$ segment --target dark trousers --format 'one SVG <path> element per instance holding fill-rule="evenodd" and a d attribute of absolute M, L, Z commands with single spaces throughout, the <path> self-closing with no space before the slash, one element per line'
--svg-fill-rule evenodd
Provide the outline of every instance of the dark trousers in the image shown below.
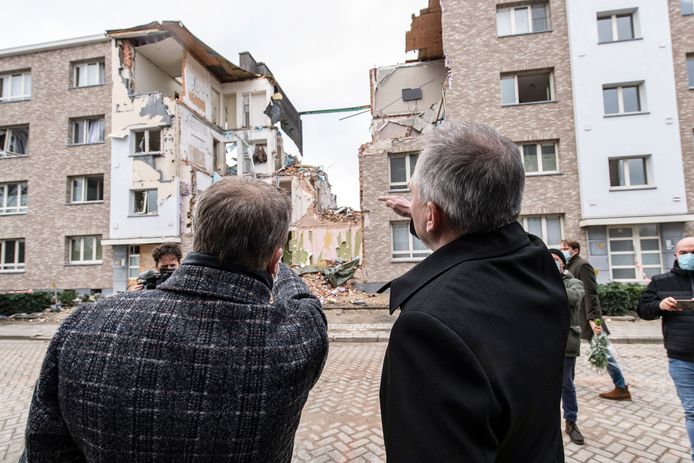
<path fill-rule="evenodd" d="M 575 386 L 574 382 L 576 357 L 565 357 L 563 372 L 562 399 L 563 415 L 566 420 L 575 422 L 577 420 L 578 408 Z"/>

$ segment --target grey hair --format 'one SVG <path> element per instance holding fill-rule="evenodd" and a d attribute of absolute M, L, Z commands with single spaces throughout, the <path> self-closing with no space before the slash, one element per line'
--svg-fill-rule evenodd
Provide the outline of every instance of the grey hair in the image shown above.
<path fill-rule="evenodd" d="M 277 248 L 284 246 L 288 237 L 288 230 L 291 213 L 291 205 L 287 196 L 277 188 L 267 183 L 252 178 L 227 177 L 215 183 L 202 193 L 197 205 L 194 221 L 193 251 L 214 256 L 220 261 L 244 266 L 257 270 L 263 269 L 268 263 Z"/>
<path fill-rule="evenodd" d="M 455 229 L 462 233 L 470 233 L 490 231 L 515 221 L 520 213 L 525 180 L 524 167 L 517 145 L 491 127 L 480 123 L 467 121 L 459 124 L 447 124 L 434 130 L 426 136 L 423 150 L 418 159 L 412 178 L 422 202 L 433 202 L 442 209 L 444 215 Z"/>

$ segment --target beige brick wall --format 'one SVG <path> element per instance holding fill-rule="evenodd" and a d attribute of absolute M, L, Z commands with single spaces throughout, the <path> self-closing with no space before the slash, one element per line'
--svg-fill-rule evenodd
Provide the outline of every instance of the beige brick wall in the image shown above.
<path fill-rule="evenodd" d="M 94 44 L 11 57 L 0 58 L 0 72 L 31 68 L 32 92 L 30 101 L 0 103 L 0 127 L 18 124 L 29 124 L 29 139 L 28 156 L 21 158 L 0 158 L 0 182 L 17 181 L 28 181 L 28 211 L 26 215 L 0 216 L 0 238 L 24 238 L 26 242 L 26 272 L 19 274 L 0 273 L 0 290 L 35 289 L 48 288 L 53 280 L 58 288 L 112 288 L 111 247 L 103 246 L 103 264 L 81 266 L 67 265 L 66 235 L 97 235 L 108 236 L 110 183 L 110 143 L 108 136 L 110 129 L 110 53 L 109 42 Z M 93 115 L 105 115 L 106 141 L 101 144 L 82 146 L 68 146 L 69 118 Z M 104 202 L 81 205 L 68 205 L 68 175 L 104 174 Z M 92 58 L 105 58 L 105 85 L 86 88 L 72 88 L 70 77 L 70 62 Z"/>
<path fill-rule="evenodd" d="M 670 22 L 677 98 L 679 114 L 680 132 L 682 147 L 682 153 L 688 211 L 690 214 L 694 213 L 694 89 L 688 89 L 687 62 L 687 54 L 694 55 L 694 15 L 682 16 L 680 8 L 680 0 L 669 0 Z M 694 235 L 694 222 L 686 222 L 685 227 L 685 235 Z"/>
<path fill-rule="evenodd" d="M 448 120 L 471 119 L 489 124 L 514 141 L 559 140 L 558 149 L 560 173 L 555 175 L 527 176 L 522 215 L 564 214 L 564 236 L 578 239 L 586 246 L 585 232 L 579 228 L 580 206 L 571 82 L 567 19 L 564 0 L 550 0 L 550 32 L 504 37 L 496 37 L 496 3 L 488 0 L 446 0 L 443 18 L 443 35 L 444 49 L 450 69 L 450 80 L 446 98 L 446 116 Z M 500 102 L 500 73 L 546 68 L 554 68 L 554 102 L 501 107 Z"/>

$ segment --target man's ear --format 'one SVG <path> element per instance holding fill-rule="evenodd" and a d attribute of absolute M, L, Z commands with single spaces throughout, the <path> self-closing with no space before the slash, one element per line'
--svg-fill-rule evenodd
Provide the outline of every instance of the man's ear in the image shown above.
<path fill-rule="evenodd" d="M 443 216 L 441 208 L 436 204 L 430 201 L 426 205 L 427 209 L 426 216 L 426 231 L 430 233 L 436 232 L 441 226 L 441 223 Z"/>
<path fill-rule="evenodd" d="M 281 261 L 283 254 L 283 249 L 278 247 L 274 253 L 267 266 L 265 270 L 274 277 L 279 273 L 279 265 Z"/>

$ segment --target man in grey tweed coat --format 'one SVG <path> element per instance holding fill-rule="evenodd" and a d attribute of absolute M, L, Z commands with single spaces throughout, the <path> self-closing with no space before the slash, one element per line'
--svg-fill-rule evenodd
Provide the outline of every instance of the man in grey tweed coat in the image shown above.
<path fill-rule="evenodd" d="M 27 426 L 25 460 L 32 462 L 290 462 L 301 410 L 324 365 L 328 347 L 327 324 L 319 301 L 290 269 L 280 263 L 283 245 L 287 240 L 290 205 L 279 189 L 260 181 L 227 178 L 210 186 L 199 199 L 194 222 L 193 250 L 174 274 L 155 290 L 121 294 L 78 309 L 62 324 L 49 346 L 31 404 Z"/>

